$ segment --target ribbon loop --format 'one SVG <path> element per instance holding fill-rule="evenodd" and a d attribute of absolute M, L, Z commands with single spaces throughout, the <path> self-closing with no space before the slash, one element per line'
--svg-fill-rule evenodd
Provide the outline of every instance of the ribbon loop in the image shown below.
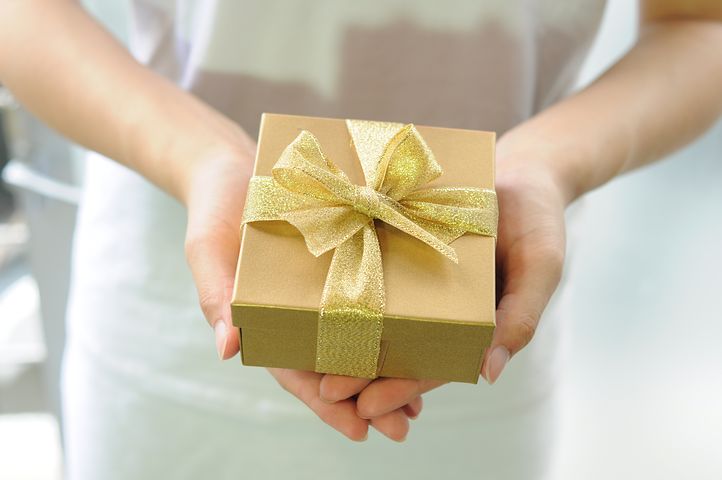
<path fill-rule="evenodd" d="M 381 254 L 373 219 L 379 219 L 424 242 L 456 263 L 458 258 L 449 243 L 466 233 L 496 236 L 498 212 L 494 190 L 465 187 L 419 188 L 440 175 L 443 171 L 414 125 L 347 120 L 346 124 L 363 169 L 366 185 L 353 185 L 345 173 L 325 156 L 316 137 L 305 129 L 284 150 L 273 169 L 273 177 L 254 176 L 250 182 L 242 223 L 273 220 L 288 221 L 300 231 L 310 252 L 317 256 L 334 249 L 323 292 L 319 312 L 315 372 L 376 378 L 385 299 Z"/>

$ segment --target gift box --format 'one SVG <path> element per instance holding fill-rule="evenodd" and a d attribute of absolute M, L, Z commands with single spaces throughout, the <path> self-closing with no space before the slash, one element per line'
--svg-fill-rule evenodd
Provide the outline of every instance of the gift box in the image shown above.
<path fill-rule="evenodd" d="M 250 182 L 241 231 L 241 244 L 232 304 L 233 323 L 239 330 L 243 365 L 289 368 L 370 378 L 381 376 L 477 383 L 485 349 L 489 346 L 495 324 L 495 248 L 497 208 L 494 186 L 494 133 L 394 123 L 270 114 L 262 116 L 253 178 Z"/>

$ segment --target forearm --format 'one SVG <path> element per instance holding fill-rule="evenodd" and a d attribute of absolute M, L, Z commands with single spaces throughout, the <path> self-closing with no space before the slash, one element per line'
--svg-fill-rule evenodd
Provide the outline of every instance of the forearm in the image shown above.
<path fill-rule="evenodd" d="M 0 0 L 0 79 L 29 110 L 64 135 L 89 148 L 100 152 L 137 171 L 173 195 L 183 199 L 189 174 L 195 167 L 192 163 L 214 150 L 246 152 L 252 149 L 252 142 L 237 125 L 165 79 L 142 66 L 79 6 L 70 1 Z"/>
<path fill-rule="evenodd" d="M 615 65 L 587 88 L 552 107 L 507 133 L 500 143 L 499 158 L 513 168 L 525 168 L 532 161 L 547 163 L 559 178 L 568 202 L 610 180 L 615 176 L 658 159 L 690 141 L 707 129 L 722 113 L 722 57 L 718 54 L 722 39 L 722 24 L 710 21 L 669 21 L 655 23 L 643 30 L 638 43 Z"/>

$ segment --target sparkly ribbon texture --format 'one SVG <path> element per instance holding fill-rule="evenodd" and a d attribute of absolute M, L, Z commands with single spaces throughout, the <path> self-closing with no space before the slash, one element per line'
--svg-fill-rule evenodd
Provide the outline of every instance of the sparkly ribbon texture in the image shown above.
<path fill-rule="evenodd" d="M 442 170 L 433 154 L 413 124 L 346 120 L 346 124 L 363 170 L 366 186 L 355 185 L 323 152 L 316 137 L 305 129 L 285 149 L 272 170 L 272 176 L 255 176 L 251 178 L 242 222 L 284 220 L 295 226 L 303 236 L 308 249 L 315 257 L 334 249 L 322 295 L 319 314 L 315 371 L 366 378 L 376 378 L 385 300 L 381 253 L 373 219 L 383 221 L 424 242 L 458 264 L 458 258 L 449 243 L 467 232 L 496 237 L 498 214 L 496 194 L 493 190 L 465 187 L 419 188 L 442 174 Z"/>

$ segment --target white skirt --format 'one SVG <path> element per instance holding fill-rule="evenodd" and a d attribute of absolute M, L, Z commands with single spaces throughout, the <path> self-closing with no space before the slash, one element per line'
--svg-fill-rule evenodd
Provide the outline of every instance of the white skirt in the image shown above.
<path fill-rule="evenodd" d="M 478 385 L 450 383 L 424 395 L 425 405 L 404 443 L 398 444 L 371 430 L 367 442 L 353 443 L 320 421 L 306 406 L 283 390 L 263 368 L 242 366 L 237 358 L 222 363 L 217 360 L 212 334 L 197 305 L 195 290 L 182 252 L 186 216 L 182 207 L 134 173 L 99 156 L 91 154 L 76 235 L 63 384 L 67 479 L 71 480 L 218 479 L 256 478 L 260 479 L 479 478 L 530 480 L 545 478 L 553 459 L 558 427 L 559 396 L 557 392 L 561 362 L 563 322 L 569 289 L 566 275 L 546 311 L 533 342 L 513 359 L 497 383 L 490 387 L 481 378 Z M 579 202 L 568 210 L 568 222 L 579 216 Z M 567 263 L 574 255 L 568 250 Z"/>

